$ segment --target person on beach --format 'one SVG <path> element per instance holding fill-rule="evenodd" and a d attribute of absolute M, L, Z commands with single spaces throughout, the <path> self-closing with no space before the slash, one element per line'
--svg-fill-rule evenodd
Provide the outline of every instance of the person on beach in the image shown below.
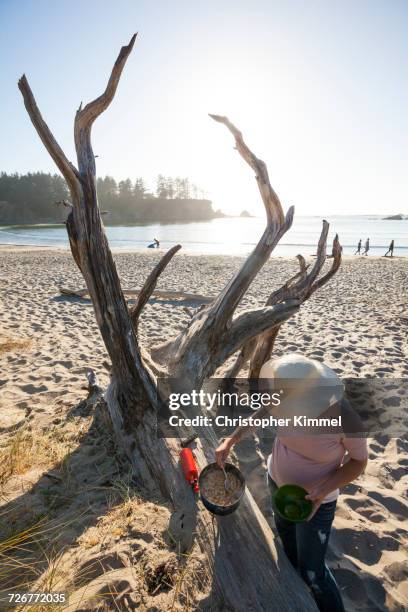
<path fill-rule="evenodd" d="M 386 252 L 384 256 L 387 257 L 390 252 L 390 256 L 393 257 L 394 245 L 394 238 L 390 243 L 388 251 Z"/>
<path fill-rule="evenodd" d="M 368 253 L 368 252 L 370 248 L 370 242 L 368 237 L 367 240 L 366 240 L 364 249 L 365 249 L 363 253 L 362 254 L 362 255 L 366 255 L 367 257 Z"/>
<path fill-rule="evenodd" d="M 308 490 L 307 498 L 313 502 L 313 511 L 305 522 L 296 523 L 286 520 L 274 513 L 276 527 L 286 554 L 292 564 L 309 586 L 320 612 L 344 612 L 344 605 L 334 577 L 325 563 L 325 558 L 340 488 L 355 480 L 365 469 L 368 456 L 366 440 L 337 433 L 322 433 L 308 436 L 303 433 L 286 435 L 277 434 L 267 462 L 267 475 L 268 485 L 272 493 L 283 484 L 296 484 Z M 297 354 L 289 354 L 277 359 L 266 362 L 260 371 L 260 379 L 264 379 L 269 388 L 282 389 L 281 381 L 296 380 L 292 399 L 282 400 L 279 409 L 279 416 L 305 415 L 314 418 L 343 403 L 344 386 L 333 370 L 321 363 Z M 251 430 L 250 426 L 237 427 L 232 435 L 224 439 L 215 451 L 217 463 L 223 466 L 233 446 Z M 257 418 L 261 413 L 273 414 L 276 408 L 263 407 L 257 413 Z"/>
<path fill-rule="evenodd" d="M 355 255 L 358 254 L 360 255 L 361 254 L 362 240 L 360 239 L 358 243 L 357 249 L 355 253 Z"/>
<path fill-rule="evenodd" d="M 150 244 L 149 244 L 147 248 L 159 248 L 160 246 L 160 241 L 155 238 L 154 237 L 154 242 Z"/>

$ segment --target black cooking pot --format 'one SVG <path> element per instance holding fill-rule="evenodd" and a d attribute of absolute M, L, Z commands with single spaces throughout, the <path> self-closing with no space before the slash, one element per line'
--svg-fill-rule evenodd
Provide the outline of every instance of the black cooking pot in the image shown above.
<path fill-rule="evenodd" d="M 230 514 L 238 508 L 245 490 L 245 478 L 237 467 L 230 463 L 225 463 L 225 467 L 226 473 L 234 473 L 240 481 L 241 485 L 237 499 L 231 504 L 227 506 L 221 506 L 210 501 L 202 494 L 201 487 L 203 481 L 208 473 L 214 470 L 221 470 L 217 463 L 210 463 L 201 472 L 199 476 L 198 482 L 200 489 L 200 496 L 204 505 L 211 513 L 222 516 Z"/>

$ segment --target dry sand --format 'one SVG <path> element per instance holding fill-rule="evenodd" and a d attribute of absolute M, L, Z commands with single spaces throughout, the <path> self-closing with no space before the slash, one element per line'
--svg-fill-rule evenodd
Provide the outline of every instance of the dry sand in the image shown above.
<path fill-rule="evenodd" d="M 142 609 L 157 610 L 196 609 L 199 601 L 208 603 L 209 586 L 204 561 L 196 549 L 187 559 L 175 554 L 167 528 L 169 509 L 161 499 L 144 500 L 135 488 L 97 407 L 86 401 L 85 372 L 87 365 L 96 371 L 102 384 L 108 381 L 108 359 L 96 326 L 90 301 L 59 295 L 58 286 L 83 287 L 83 282 L 67 250 L 0 247 L 0 525 L 1 529 L 0 554 L 10 556 L 0 573 L 1 585 L 8 589 L 33 579 L 37 588 L 66 589 L 71 595 L 70 609 Z M 275 352 L 300 351 L 313 358 L 322 359 L 343 376 L 408 377 L 407 298 L 408 259 L 369 258 L 346 258 L 337 276 L 301 308 L 301 312 L 282 328 Z M 365 475 L 341 492 L 328 557 L 349 611 L 404 610 L 408 600 L 407 561 L 407 440 L 379 436 L 369 441 L 370 461 Z M 178 254 L 163 275 L 158 288 L 214 295 L 242 262 L 239 257 L 193 256 Z M 173 300 L 154 300 L 147 304 L 140 327 L 142 342 L 147 346 L 173 335 L 188 323 L 187 303 Z M 270 512 L 264 484 L 266 446 L 250 440 L 242 442 L 238 458 L 253 491 L 267 516 Z M 243 308 L 262 304 L 272 289 L 288 278 L 297 266 L 293 260 L 275 258 L 262 270 L 242 304 Z M 139 287 L 159 257 L 159 253 L 115 254 L 118 269 L 125 288 Z"/>

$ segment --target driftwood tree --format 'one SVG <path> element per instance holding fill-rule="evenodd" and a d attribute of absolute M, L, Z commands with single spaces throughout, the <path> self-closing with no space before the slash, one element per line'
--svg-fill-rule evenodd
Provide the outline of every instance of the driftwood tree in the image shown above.
<path fill-rule="evenodd" d="M 299 272 L 285 283 L 282 287 L 271 293 L 265 305 L 273 305 L 289 299 L 297 299 L 301 304 L 305 301 L 318 289 L 325 285 L 336 273 L 340 267 L 342 251 L 337 234 L 333 242 L 332 254 L 333 258 L 332 266 L 325 274 L 318 278 L 325 262 L 326 243 L 329 226 L 327 222 L 323 220 L 323 227 L 318 246 L 316 260 L 312 270 L 308 274 L 305 261 L 302 255 L 297 256 L 300 268 Z M 249 360 L 250 364 L 248 377 L 252 379 L 258 378 L 263 364 L 271 357 L 276 339 L 281 326 L 280 324 L 255 337 L 244 343 L 234 363 L 226 375 L 227 378 L 236 378 Z"/>
<path fill-rule="evenodd" d="M 77 167 L 68 160 L 42 117 L 25 75 L 20 79 L 19 85 L 28 114 L 44 145 L 65 178 L 71 193 L 70 210 L 66 225 L 73 257 L 84 278 L 94 309 L 96 320 L 112 363 L 111 378 L 105 397 L 111 420 L 119 443 L 125 451 L 141 484 L 148 489 L 161 490 L 173 503 L 175 509 L 173 525 L 183 540 L 183 525 L 207 554 L 213 573 L 214 595 L 222 600 L 224 609 L 302 611 L 316 610 L 315 604 L 301 580 L 293 570 L 276 542 L 268 525 L 248 491 L 239 510 L 226 519 L 219 519 L 215 530 L 211 515 L 200 507 L 184 480 L 178 463 L 179 447 L 177 440 L 157 437 L 156 418 L 160 400 L 157 391 L 157 375 L 165 373 L 185 379 L 192 388 L 199 389 L 204 381 L 228 358 L 239 350 L 237 372 L 250 357 L 253 372 L 270 355 L 279 326 L 299 310 L 300 304 L 327 280 L 328 276 L 316 280 L 325 260 L 328 225 L 324 223 L 316 262 L 309 275 L 302 257 L 300 273 L 271 296 L 264 307 L 233 316 L 248 287 L 292 223 L 293 207 L 285 216 L 278 197 L 270 185 L 266 165 L 250 151 L 236 127 L 225 117 L 212 115 L 213 119 L 225 125 L 233 134 L 238 151 L 255 172 L 267 219 L 266 228 L 255 249 L 219 295 L 193 315 L 187 328 L 178 337 L 152 349 L 150 354 L 139 345 L 138 328 L 141 311 L 155 289 L 159 276 L 180 247 L 176 245 L 165 255 L 146 280 L 133 308 L 128 308 L 104 230 L 97 199 L 95 159 L 91 143 L 91 129 L 94 122 L 113 100 L 123 68 L 135 42 L 135 36 L 120 50 L 104 93 L 76 112 L 74 127 Z M 209 428 L 199 429 L 196 455 L 199 467 L 214 459 L 214 450 L 219 442 Z M 338 247 L 332 274 L 339 263 Z"/>

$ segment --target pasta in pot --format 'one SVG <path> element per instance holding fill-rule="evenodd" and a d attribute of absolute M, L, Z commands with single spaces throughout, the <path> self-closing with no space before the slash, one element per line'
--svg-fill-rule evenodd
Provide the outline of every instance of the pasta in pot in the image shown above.
<path fill-rule="evenodd" d="M 221 506 L 230 506 L 239 499 L 242 489 L 242 485 L 241 481 L 235 473 L 227 471 L 227 490 L 224 485 L 225 479 L 224 472 L 220 469 L 215 468 L 207 472 L 200 484 L 201 494 L 211 503 Z"/>

